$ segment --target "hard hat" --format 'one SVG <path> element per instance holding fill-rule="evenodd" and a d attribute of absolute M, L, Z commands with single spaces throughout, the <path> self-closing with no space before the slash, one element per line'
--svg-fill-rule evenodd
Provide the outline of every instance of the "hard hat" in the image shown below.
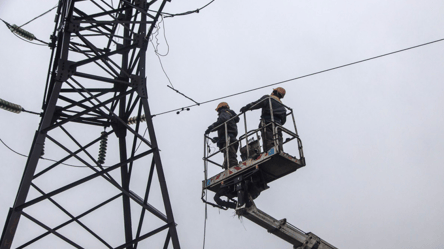
<path fill-rule="evenodd" d="M 281 95 L 280 99 L 281 98 L 283 98 L 285 96 L 286 92 L 286 90 L 285 89 L 281 87 L 278 87 L 272 90 L 275 91 Z"/>
<path fill-rule="evenodd" d="M 215 110 L 218 111 L 221 107 L 225 107 L 229 108 L 229 105 L 225 102 L 221 102 L 221 104 L 220 102 Z"/>

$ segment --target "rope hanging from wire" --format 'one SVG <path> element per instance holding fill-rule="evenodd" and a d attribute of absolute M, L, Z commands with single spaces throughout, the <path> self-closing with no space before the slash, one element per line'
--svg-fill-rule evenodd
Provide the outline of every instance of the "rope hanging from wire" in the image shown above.
<path fill-rule="evenodd" d="M 153 46 L 155 55 L 157 56 L 162 70 L 163 71 L 171 86 L 167 85 L 169 88 L 188 99 L 195 103 L 195 104 L 200 105 L 200 103 L 189 97 L 175 88 L 164 67 L 162 62 L 161 57 L 166 57 L 169 53 L 170 47 L 166 36 L 166 32 L 164 19 L 162 15 L 161 16 L 161 20 L 156 24 L 155 29 L 155 30 L 149 40 Z M 159 53 L 159 45 L 160 45 L 158 36 L 160 32 L 161 26 L 162 23 L 163 35 L 167 48 L 167 52 L 163 54 Z M 185 108 L 181 110 L 189 110 L 189 108 Z M 176 113 L 179 115 L 180 111 Z M 152 40 L 156 40 L 155 42 Z"/>
<path fill-rule="evenodd" d="M 206 227 L 208 216 L 207 203 L 205 203 L 205 210 L 204 225 L 203 243 L 203 249 L 205 249 L 206 238 L 206 234 L 207 226 Z M 205 193 L 205 200 L 207 200 L 207 196 Z"/>
<path fill-rule="evenodd" d="M 161 20 L 155 24 L 155 30 L 149 40 L 152 44 L 154 49 L 154 52 L 158 58 L 161 67 L 171 86 L 174 88 L 174 87 L 169 77 L 164 68 L 162 61 L 160 57 L 164 57 L 168 55 L 169 54 L 169 50 L 170 48 L 166 37 L 164 19 L 162 15 L 160 16 Z M 167 52 L 164 54 L 159 53 L 159 45 L 160 45 L 158 37 L 160 29 L 161 29 L 161 23 L 163 27 L 163 34 L 167 48 Z M 153 39 L 157 40 L 155 45 Z"/>
<path fill-rule="evenodd" d="M 342 68 L 350 66 L 368 61 L 395 54 L 398 53 L 428 45 L 435 43 L 444 41 L 444 38 L 436 40 L 430 42 L 424 43 L 406 48 L 387 53 L 376 56 L 371 57 L 353 62 L 334 67 L 308 74 L 285 80 L 266 85 L 248 90 L 243 91 L 236 93 L 198 103 L 199 105 L 199 106 L 205 104 L 219 100 L 239 95 L 258 90 L 272 86 L 281 84 L 312 76 L 324 73 Z M 193 104 L 195 105 L 191 105 L 171 110 L 159 113 L 152 115 L 152 117 L 158 116 L 169 113 L 192 107 L 197 106 L 198 104 Z"/>

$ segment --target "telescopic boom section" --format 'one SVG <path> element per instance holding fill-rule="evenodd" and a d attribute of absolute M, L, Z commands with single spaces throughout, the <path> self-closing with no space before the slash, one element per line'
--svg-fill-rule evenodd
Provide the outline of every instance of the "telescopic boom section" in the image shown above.
<path fill-rule="evenodd" d="M 244 217 L 262 227 L 268 230 L 268 232 L 273 234 L 293 245 L 293 249 L 337 249 L 337 248 L 310 232 L 306 233 L 287 222 L 286 219 L 278 220 L 274 218 L 262 211 L 258 209 L 251 200 L 252 205 L 249 207 L 238 208 L 235 213 Z"/>

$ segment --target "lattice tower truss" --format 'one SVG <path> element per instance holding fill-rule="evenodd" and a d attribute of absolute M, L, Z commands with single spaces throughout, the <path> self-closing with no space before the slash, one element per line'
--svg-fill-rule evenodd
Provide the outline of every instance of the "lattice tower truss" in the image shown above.
<path fill-rule="evenodd" d="M 180 248 L 171 206 L 147 97 L 146 76 L 146 52 L 149 40 L 167 0 L 123 0 L 119 1 L 105 0 L 60 0 L 55 20 L 56 24 L 52 38 L 52 54 L 44 98 L 42 119 L 36 132 L 16 198 L 7 218 L 0 244 L 0 248 L 135 248 Z M 43 160 L 43 153 L 54 161 Z"/>

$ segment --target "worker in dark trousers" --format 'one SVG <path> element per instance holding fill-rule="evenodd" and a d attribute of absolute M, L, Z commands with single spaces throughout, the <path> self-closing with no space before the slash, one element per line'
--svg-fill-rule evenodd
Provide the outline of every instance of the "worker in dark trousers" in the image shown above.
<path fill-rule="evenodd" d="M 282 151 L 282 132 L 278 129 L 276 136 L 273 136 L 274 132 L 273 131 L 272 118 L 273 116 L 274 123 L 280 125 L 284 125 L 286 121 L 286 109 L 283 105 L 281 100 L 285 95 L 286 92 L 284 88 L 278 87 L 272 91 L 271 95 L 265 95 L 258 100 L 247 105 L 241 108 L 239 112 L 243 113 L 249 110 L 262 109 L 261 122 L 258 127 L 261 128 L 261 132 L 262 136 L 264 153 L 270 149 L 275 146 L 275 142 L 276 140 L 279 146 L 279 150 Z M 272 111 L 270 107 L 270 100 L 271 100 Z"/>
<path fill-rule="evenodd" d="M 224 159 L 223 166 L 226 169 L 238 165 L 237 156 L 237 152 L 239 144 L 236 138 L 238 133 L 237 126 L 238 121 L 239 123 L 239 117 L 235 117 L 236 113 L 230 109 L 228 104 L 225 102 L 220 102 L 216 109 L 218 113 L 218 120 L 208 127 L 205 132 L 206 136 L 216 128 L 218 134 L 217 141 L 217 145 L 224 155 Z M 227 159 L 226 146 L 226 142 L 228 139 L 228 144 L 232 144 L 228 148 L 228 157 Z M 227 129 L 227 135 L 225 132 Z"/>

